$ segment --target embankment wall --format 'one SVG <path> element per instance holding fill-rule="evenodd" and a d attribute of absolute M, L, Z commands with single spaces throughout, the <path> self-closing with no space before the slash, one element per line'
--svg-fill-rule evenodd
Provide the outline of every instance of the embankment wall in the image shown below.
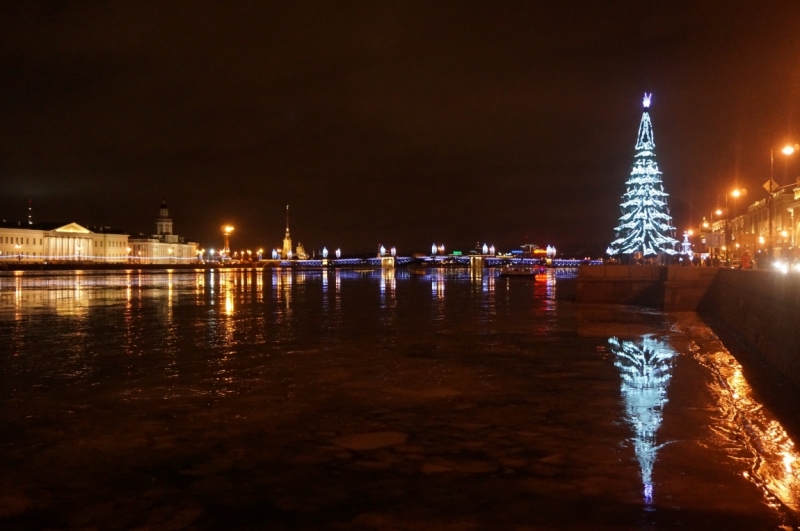
<path fill-rule="evenodd" d="M 767 270 L 739 270 L 723 268 L 607 265 L 580 267 L 575 297 L 578 302 L 640 305 L 670 311 L 697 311 L 706 322 L 743 364 L 759 371 L 763 387 L 786 387 L 800 398 L 800 276 Z"/>
<path fill-rule="evenodd" d="M 695 311 L 720 268 L 631 265 L 604 265 L 602 266 L 581 266 L 579 270 L 576 298 L 577 302 L 639 305 L 671 311 Z"/>
<path fill-rule="evenodd" d="M 698 312 L 727 345 L 740 348 L 742 352 L 786 378 L 791 385 L 800 391 L 800 276 L 774 271 L 721 269 L 698 307 Z"/>

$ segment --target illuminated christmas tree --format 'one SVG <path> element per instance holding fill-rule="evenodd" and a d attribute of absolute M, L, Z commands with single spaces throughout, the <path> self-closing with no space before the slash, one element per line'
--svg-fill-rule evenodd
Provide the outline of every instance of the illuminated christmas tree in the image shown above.
<path fill-rule="evenodd" d="M 616 338 L 609 339 L 611 349 L 616 355 L 615 366 L 620 370 L 622 381 L 621 392 L 625 405 L 625 416 L 634 433 L 633 440 L 635 454 L 640 466 L 644 501 L 648 506 L 653 500 L 653 485 L 652 474 L 658 450 L 665 445 L 657 443 L 656 435 L 662 421 L 663 408 L 667 402 L 667 389 L 672 370 L 672 360 L 677 354 L 665 344 L 653 338 L 645 337 L 639 346 L 629 341 L 621 341 Z"/>
<path fill-rule="evenodd" d="M 675 247 L 679 242 L 673 237 L 675 229 L 671 223 L 672 219 L 667 206 L 667 194 L 664 189 L 654 152 L 655 146 L 652 125 L 648 111 L 651 98 L 651 94 L 644 94 L 644 110 L 639 128 L 633 169 L 626 184 L 627 190 L 623 196 L 621 205 L 622 215 L 615 230 L 617 237 L 606 251 L 610 255 L 631 255 L 638 253 L 643 257 L 653 257 L 663 254 L 672 255 L 677 254 Z"/>

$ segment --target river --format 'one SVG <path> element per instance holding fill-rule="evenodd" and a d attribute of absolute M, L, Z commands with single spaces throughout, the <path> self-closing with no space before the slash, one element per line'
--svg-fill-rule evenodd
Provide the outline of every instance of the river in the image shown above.
<path fill-rule="evenodd" d="M 273 271 L 23 272 L 0 274 L 0 529 L 366 529 L 429 530 L 650 529 L 796 529 L 800 498 L 798 451 L 781 424 L 751 389 L 740 366 L 696 314 L 671 314 L 635 308 L 581 305 L 557 298 L 560 282 L 553 270 L 535 280 L 497 277 L 495 271 L 441 270 L 420 276 L 404 270 Z"/>

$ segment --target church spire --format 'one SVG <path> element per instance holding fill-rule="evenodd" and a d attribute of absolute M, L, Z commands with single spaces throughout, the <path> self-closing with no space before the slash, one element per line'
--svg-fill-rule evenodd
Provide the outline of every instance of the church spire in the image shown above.
<path fill-rule="evenodd" d="M 291 259 L 293 255 L 292 252 L 292 242 L 289 229 L 289 205 L 286 205 L 286 231 L 283 243 L 281 254 L 281 259 Z"/>

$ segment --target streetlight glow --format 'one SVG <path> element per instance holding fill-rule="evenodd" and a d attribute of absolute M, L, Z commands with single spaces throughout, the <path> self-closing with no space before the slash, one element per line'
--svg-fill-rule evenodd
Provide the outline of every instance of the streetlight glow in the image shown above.
<path fill-rule="evenodd" d="M 789 145 L 788 145 L 783 148 L 782 149 L 782 153 L 786 155 L 790 155 L 794 153 L 795 149 L 793 146 Z"/>

